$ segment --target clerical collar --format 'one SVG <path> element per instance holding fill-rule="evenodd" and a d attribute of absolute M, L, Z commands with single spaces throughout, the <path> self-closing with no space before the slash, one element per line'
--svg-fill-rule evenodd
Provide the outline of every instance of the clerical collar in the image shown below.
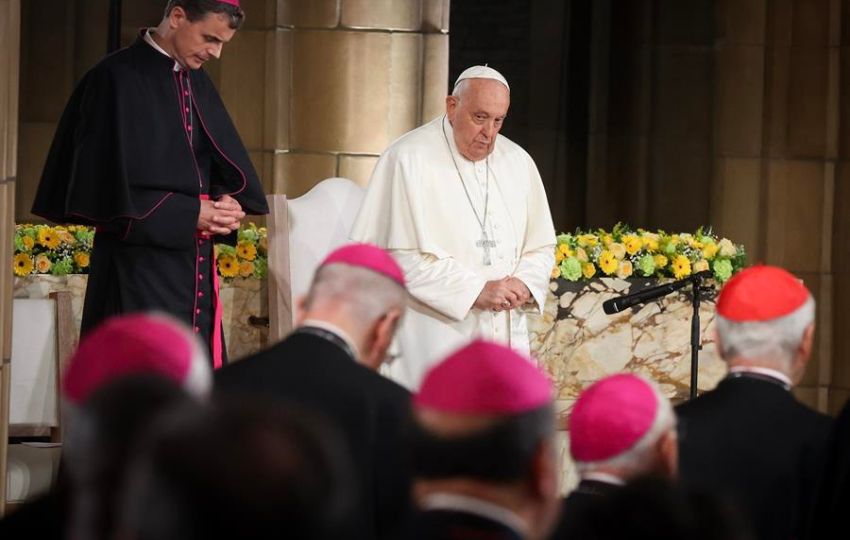
<path fill-rule="evenodd" d="M 792 387 L 792 381 L 787 375 L 779 371 L 773 369 L 753 366 L 734 366 L 729 369 L 728 378 L 737 378 L 746 377 L 764 380 L 782 386 L 786 390 L 790 391 Z"/>
<path fill-rule="evenodd" d="M 617 476 L 607 473 L 590 471 L 592 472 L 587 472 L 581 475 L 581 480 L 584 481 L 584 480 L 597 482 L 619 486 L 625 485 L 625 481 Z"/>
<path fill-rule="evenodd" d="M 496 504 L 473 497 L 457 494 L 441 492 L 427 495 L 421 506 L 426 510 L 459 511 L 479 516 L 501 524 L 515 531 L 523 538 L 528 536 L 528 527 L 524 520 L 514 512 Z"/>
<path fill-rule="evenodd" d="M 354 341 L 349 334 L 337 326 L 322 320 L 312 319 L 305 319 L 296 331 L 302 331 L 308 333 L 313 333 L 329 339 L 329 336 L 314 332 L 311 332 L 311 329 L 317 329 L 330 334 L 334 337 L 341 341 L 341 346 L 354 360 L 359 361 L 360 357 L 359 351 Z M 331 338 L 330 341 L 336 341 Z"/>
<path fill-rule="evenodd" d="M 151 46 L 156 50 L 167 57 L 172 58 L 172 56 L 156 43 L 152 36 L 155 29 L 153 28 L 148 28 L 144 35 L 144 40 Z M 184 68 L 175 60 L 173 71 L 180 71 Z"/>

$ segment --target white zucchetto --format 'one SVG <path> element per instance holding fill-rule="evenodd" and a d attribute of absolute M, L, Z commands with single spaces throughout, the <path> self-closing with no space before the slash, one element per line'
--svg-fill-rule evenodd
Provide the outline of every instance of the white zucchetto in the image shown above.
<path fill-rule="evenodd" d="M 494 69 L 487 66 L 479 66 L 481 65 L 469 67 L 460 74 L 455 83 L 453 88 L 456 88 L 461 81 L 468 79 L 478 78 L 495 80 L 503 84 L 508 90 L 510 93 L 510 88 L 507 81 L 502 74 Z"/>

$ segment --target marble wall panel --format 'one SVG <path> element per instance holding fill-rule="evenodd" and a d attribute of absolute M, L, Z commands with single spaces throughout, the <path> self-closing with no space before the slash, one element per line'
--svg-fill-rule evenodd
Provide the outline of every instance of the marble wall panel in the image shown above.
<path fill-rule="evenodd" d="M 827 109 L 829 56 L 825 48 L 795 48 L 790 49 L 789 65 L 790 71 L 787 108 L 788 112 L 787 158 L 823 158 L 826 152 L 827 136 L 826 119 Z"/>
<path fill-rule="evenodd" d="M 764 83 L 764 46 L 726 46 L 717 53 L 717 111 L 716 115 L 717 137 L 715 154 L 726 157 L 753 157 L 760 156 L 762 145 Z"/>
<path fill-rule="evenodd" d="M 421 30 L 425 32 L 435 32 L 448 33 L 449 27 L 450 0 L 421 0 L 422 8 L 422 23 Z"/>
<path fill-rule="evenodd" d="M 312 151 L 379 153 L 390 142 L 386 106 L 389 100 L 390 53 L 392 37 L 389 33 L 328 31 L 296 31 L 293 37 L 293 72 L 299 75 L 292 80 L 292 100 L 295 105 L 291 111 L 291 144 L 294 149 Z M 360 68 L 365 65 L 371 66 L 368 71 Z"/>
<path fill-rule="evenodd" d="M 356 156 L 340 155 L 339 162 L 338 176 L 350 179 L 362 187 L 367 187 L 373 170 L 378 158 L 374 156 Z"/>
<path fill-rule="evenodd" d="M 765 30 L 767 14 L 767 0 L 726 0 L 718 3 L 718 33 L 728 45 L 765 45 Z"/>
<path fill-rule="evenodd" d="M 289 30 L 277 29 L 266 34 L 266 50 L 270 52 L 266 55 L 266 77 L 265 108 L 266 112 L 264 140 L 264 148 L 268 150 L 275 149 L 281 150 L 290 148 L 291 99 L 292 65 L 292 40 L 293 32 Z"/>
<path fill-rule="evenodd" d="M 277 25 L 285 27 L 326 28 L 333 28 L 339 24 L 340 14 L 340 0 L 277 0 Z"/>
<path fill-rule="evenodd" d="M 561 280 L 553 281 L 543 315 L 530 317 L 529 324 L 532 354 L 554 381 L 558 400 L 574 400 L 585 387 L 602 377 L 622 371 L 636 372 L 655 380 L 669 398 L 680 402 L 688 396 L 690 382 L 690 323 L 692 311 L 690 303 L 683 294 L 676 294 L 612 316 L 602 312 L 602 303 L 606 300 L 656 283 L 649 280 L 626 280 L 604 278 L 586 283 L 571 283 Z M 703 348 L 699 353 L 699 390 L 704 391 L 713 388 L 726 371 L 726 367 L 716 354 L 713 339 L 714 303 L 710 298 L 701 305 L 700 324 Z"/>
<path fill-rule="evenodd" d="M 268 32 L 256 30 L 241 30 L 236 33 L 231 41 L 224 46 L 220 59 L 210 61 L 219 64 L 219 77 L 218 90 L 245 146 L 249 150 L 263 149 L 264 126 L 267 120 L 264 97 L 266 88 L 267 64 L 266 60 L 268 39 Z"/>
<path fill-rule="evenodd" d="M 745 159 L 725 158 L 715 162 L 713 189 L 716 195 L 712 213 L 711 223 L 715 224 L 716 232 L 746 246 L 752 261 L 763 258 L 759 252 L 759 234 L 762 208 L 761 197 L 761 158 Z"/>
<path fill-rule="evenodd" d="M 422 0 L 400 2 L 396 0 L 340 0 L 341 14 L 341 25 L 348 28 L 379 29 L 410 31 L 418 30 L 421 26 L 422 20 Z"/>
<path fill-rule="evenodd" d="M 450 92 L 449 71 L 448 57 L 449 53 L 449 34 L 425 34 L 424 39 L 423 68 L 423 84 L 420 123 L 423 124 L 445 113 L 445 98 Z"/>
<path fill-rule="evenodd" d="M 275 153 L 273 161 L 273 193 L 285 194 L 290 198 L 294 198 L 304 194 L 320 181 L 337 175 L 337 156 L 332 154 L 317 153 L 287 152 L 285 153 Z"/>

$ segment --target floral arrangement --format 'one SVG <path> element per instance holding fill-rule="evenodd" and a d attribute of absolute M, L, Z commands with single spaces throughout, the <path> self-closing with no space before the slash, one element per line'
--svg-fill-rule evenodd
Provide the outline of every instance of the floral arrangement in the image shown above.
<path fill-rule="evenodd" d="M 216 244 L 215 249 L 219 275 L 226 281 L 236 277 L 246 278 L 251 277 L 261 279 L 266 277 L 268 269 L 268 244 L 267 229 L 263 227 L 258 227 L 252 222 L 238 230 L 236 247 L 225 244 Z"/>
<path fill-rule="evenodd" d="M 19 224 L 15 227 L 13 269 L 16 276 L 22 277 L 33 274 L 46 274 L 58 276 L 70 274 L 88 274 L 90 257 L 95 231 L 92 227 L 71 225 L 67 226 L 56 226 L 36 224 Z M 268 269 L 267 254 L 268 246 L 267 231 L 265 227 L 258 227 L 252 222 L 238 230 L 236 247 L 217 243 L 216 250 L 218 273 L 226 281 L 236 277 L 246 277 L 265 278 Z"/>
<path fill-rule="evenodd" d="M 20 224 L 15 228 L 13 267 L 14 274 L 21 277 L 33 274 L 48 274 L 60 276 L 75 273 L 88 273 L 91 248 L 94 237 L 94 229 L 82 226 L 59 226 Z"/>
<path fill-rule="evenodd" d="M 710 230 L 698 229 L 694 234 L 684 233 L 670 234 L 663 231 L 652 232 L 641 229 L 633 230 L 619 222 L 611 231 L 600 229 L 593 231 L 576 230 L 573 234 L 558 234 L 556 248 L 556 265 L 552 271 L 552 278 L 561 278 L 571 281 L 602 276 L 614 276 L 623 279 L 633 276 L 644 277 L 681 279 L 697 272 L 711 270 L 716 280 L 722 284 L 745 266 L 746 254 L 742 245 L 737 245 L 726 238 L 719 238 Z"/>

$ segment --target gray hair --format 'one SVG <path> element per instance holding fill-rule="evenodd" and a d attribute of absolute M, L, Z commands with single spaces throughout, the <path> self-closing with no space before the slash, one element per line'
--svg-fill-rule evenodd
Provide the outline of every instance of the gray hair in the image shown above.
<path fill-rule="evenodd" d="M 644 435 L 628 449 L 621 453 L 605 460 L 589 462 L 576 461 L 576 467 L 580 474 L 586 473 L 603 468 L 611 468 L 620 470 L 624 476 L 629 477 L 650 471 L 657 459 L 655 445 L 663 435 L 672 431 L 675 435 L 676 418 L 670 401 L 661 393 L 656 384 L 651 381 L 644 379 L 652 389 L 658 405 L 653 423 Z"/>
<path fill-rule="evenodd" d="M 765 363 L 771 363 L 770 367 L 786 370 L 790 368 L 805 331 L 814 321 L 815 313 L 815 301 L 810 295 L 805 303 L 795 311 L 782 317 L 768 321 L 746 322 L 734 322 L 717 314 L 716 325 L 719 338 L 721 356 L 727 360 L 735 358 L 757 359 Z"/>
<path fill-rule="evenodd" d="M 454 98 L 460 99 L 462 94 L 465 90 L 467 88 L 469 79 L 463 79 L 456 84 L 451 94 Z"/>
<path fill-rule="evenodd" d="M 407 299 L 407 291 L 399 283 L 384 275 L 368 269 L 343 263 L 333 263 L 320 267 L 314 277 L 313 282 L 305 300 L 305 307 L 308 311 L 312 306 L 320 304 L 332 304 L 339 309 L 346 310 L 354 323 L 363 329 L 367 328 L 390 310 L 395 308 L 404 311 Z"/>

